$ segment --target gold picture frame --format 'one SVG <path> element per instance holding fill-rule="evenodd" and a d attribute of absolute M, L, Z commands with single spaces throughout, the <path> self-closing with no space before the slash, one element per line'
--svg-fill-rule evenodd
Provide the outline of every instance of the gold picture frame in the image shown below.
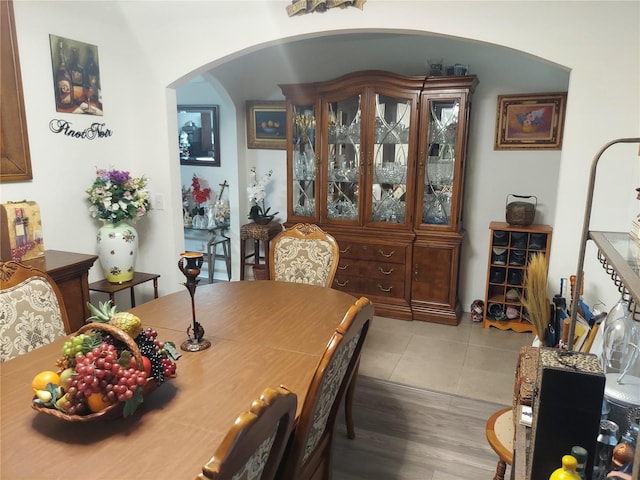
<path fill-rule="evenodd" d="M 567 96 L 566 92 L 508 95 L 498 95 L 497 100 L 497 109 L 496 128 L 494 150 L 512 150 L 537 149 L 558 150 L 562 149 L 562 142 Z"/>
<path fill-rule="evenodd" d="M 267 149 L 286 150 L 286 103 L 283 101 L 246 101 L 247 128 L 247 140 L 248 148 L 253 149 Z"/>

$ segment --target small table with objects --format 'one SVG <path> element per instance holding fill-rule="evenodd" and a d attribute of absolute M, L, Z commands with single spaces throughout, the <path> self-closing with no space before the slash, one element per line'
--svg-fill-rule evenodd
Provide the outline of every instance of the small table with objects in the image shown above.
<path fill-rule="evenodd" d="M 136 306 L 134 287 L 141 284 L 149 281 L 153 281 L 154 294 L 154 298 L 158 299 L 158 282 L 159 274 L 155 274 L 139 272 L 135 272 L 132 280 L 130 281 L 119 284 L 110 283 L 105 279 L 98 281 L 89 284 L 89 290 L 98 292 L 107 293 L 113 305 L 115 305 L 115 293 L 126 289 L 130 289 L 131 308 Z"/>

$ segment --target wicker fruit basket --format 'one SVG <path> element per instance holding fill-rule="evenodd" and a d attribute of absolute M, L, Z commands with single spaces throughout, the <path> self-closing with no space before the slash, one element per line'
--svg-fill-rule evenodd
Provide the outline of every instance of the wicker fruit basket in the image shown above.
<path fill-rule="evenodd" d="M 99 411 L 92 413 L 71 415 L 52 406 L 47 406 L 37 403 L 37 396 L 34 396 L 31 403 L 32 408 L 38 412 L 56 417 L 69 422 L 88 422 L 100 420 L 110 420 L 122 417 L 124 412 L 125 402 L 120 402 L 114 403 Z M 88 323 L 75 332 L 75 337 L 83 333 L 89 334 L 98 332 L 102 335 L 109 335 L 123 344 L 124 346 L 123 350 L 128 350 L 136 361 L 136 368 L 139 370 L 144 370 L 141 351 L 134 339 L 124 331 L 108 323 Z M 159 385 L 151 374 L 142 388 L 142 396 L 145 397 L 152 393 Z"/>

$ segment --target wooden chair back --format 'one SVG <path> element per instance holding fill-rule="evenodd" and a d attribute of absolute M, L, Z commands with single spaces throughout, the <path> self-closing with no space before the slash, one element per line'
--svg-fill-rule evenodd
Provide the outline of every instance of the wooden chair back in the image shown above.
<path fill-rule="evenodd" d="M 374 311 L 372 304 L 367 298 L 361 297 L 350 308 L 332 337 L 317 367 L 299 417 L 291 442 L 281 466 L 278 478 L 285 480 L 330 479 L 331 473 L 333 432 L 337 413 L 347 388 L 355 371 Z"/>
<path fill-rule="evenodd" d="M 270 280 L 293 282 L 331 287 L 337 269 L 339 258 L 339 248 L 335 239 L 316 225 L 299 223 L 279 233 L 271 242 L 270 255 Z"/>
<path fill-rule="evenodd" d="M 294 424 L 297 406 L 297 396 L 283 387 L 265 389 L 259 399 L 254 401 L 249 411 L 240 414 L 208 463 L 203 466 L 202 471 L 195 479 L 236 480 L 270 480 L 274 479 Z"/>
<path fill-rule="evenodd" d="M 12 261 L 0 262 L 0 361 L 6 361 L 45 345 L 62 336 L 71 333 L 66 309 L 60 292 L 56 284 L 46 272 Z"/>

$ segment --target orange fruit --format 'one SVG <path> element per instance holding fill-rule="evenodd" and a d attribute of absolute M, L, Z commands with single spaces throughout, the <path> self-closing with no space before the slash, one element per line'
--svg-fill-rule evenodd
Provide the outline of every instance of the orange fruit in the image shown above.
<path fill-rule="evenodd" d="M 32 388 L 34 391 L 39 390 L 45 390 L 48 383 L 53 383 L 60 386 L 60 379 L 59 375 L 55 372 L 51 371 L 42 371 L 33 378 L 32 383 Z"/>
<path fill-rule="evenodd" d="M 87 397 L 87 404 L 91 412 L 95 413 L 100 411 L 106 408 L 112 404 L 103 400 L 103 394 L 99 392 L 95 392 L 97 393 L 93 393 Z"/>

